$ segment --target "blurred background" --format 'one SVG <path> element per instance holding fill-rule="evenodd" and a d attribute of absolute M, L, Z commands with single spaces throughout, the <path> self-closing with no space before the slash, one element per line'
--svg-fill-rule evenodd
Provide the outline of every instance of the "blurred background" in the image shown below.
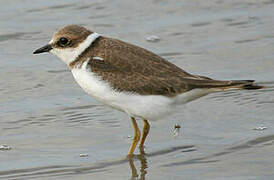
<path fill-rule="evenodd" d="M 160 180 L 173 179 L 274 179 L 273 167 L 274 163 L 274 70 L 274 0 L 214 0 L 210 1 L 200 0 L 191 1 L 185 0 L 116 1 L 104 0 L 85 1 L 59 0 L 44 1 L 40 0 L 0 0 L 0 151 L 0 179 L 155 179 Z M 153 122 L 150 134 L 146 143 L 146 156 L 136 156 L 132 161 L 126 158 L 133 136 L 133 129 L 127 115 L 103 106 L 90 97 L 77 85 L 65 64 L 50 54 L 35 56 L 31 52 L 44 45 L 50 40 L 53 33 L 63 26 L 69 24 L 79 24 L 106 36 L 117 38 L 150 50 L 189 72 L 219 79 L 254 79 L 267 88 L 256 91 L 234 91 L 209 95 L 183 106 L 181 111 L 163 121 Z M 179 131 L 173 129 L 176 124 L 181 126 Z"/>

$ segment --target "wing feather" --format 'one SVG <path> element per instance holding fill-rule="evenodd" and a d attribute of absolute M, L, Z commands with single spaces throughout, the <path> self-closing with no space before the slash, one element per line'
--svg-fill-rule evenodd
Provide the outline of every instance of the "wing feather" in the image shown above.
<path fill-rule="evenodd" d="M 162 95 L 171 97 L 184 92 L 197 88 L 210 88 L 227 86 L 232 83 L 229 81 L 219 81 L 211 79 L 207 77 L 194 75 L 188 73 L 180 68 L 157 55 L 149 51 L 139 47 L 119 40 L 103 37 L 102 37 L 94 44 L 92 54 L 87 55 L 101 57 L 102 60 L 91 59 L 88 64 L 92 72 L 94 72 L 100 76 L 104 80 L 109 82 L 114 89 L 121 91 L 134 92 L 143 95 Z"/>

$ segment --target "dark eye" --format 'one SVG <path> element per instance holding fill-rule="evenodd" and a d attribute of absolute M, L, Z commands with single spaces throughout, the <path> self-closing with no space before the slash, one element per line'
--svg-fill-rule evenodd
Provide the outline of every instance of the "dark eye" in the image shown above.
<path fill-rule="evenodd" d="M 59 45 L 63 47 L 67 45 L 68 45 L 69 41 L 67 38 L 63 37 L 61 37 L 58 42 Z"/>

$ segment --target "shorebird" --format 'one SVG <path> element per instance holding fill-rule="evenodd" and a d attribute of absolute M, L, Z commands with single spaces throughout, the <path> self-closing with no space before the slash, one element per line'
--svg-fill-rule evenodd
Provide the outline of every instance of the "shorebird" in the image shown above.
<path fill-rule="evenodd" d="M 163 118 L 173 112 L 178 106 L 186 103 L 211 93 L 215 92 L 239 89 L 259 89 L 263 86 L 256 85 L 253 80 L 230 80 L 228 81 L 216 80 L 203 76 L 190 74 L 182 69 L 159 56 L 143 48 L 115 39 L 103 36 L 78 25 L 70 25 L 62 28 L 52 36 L 53 37 L 48 44 L 34 51 L 34 54 L 49 52 L 55 55 L 67 64 L 78 84 L 90 95 L 102 103 L 120 111 L 124 112 L 130 116 L 135 131 L 135 135 L 129 152 L 129 156 L 133 155 L 137 145 L 143 148 L 145 141 L 150 129 L 149 121 L 157 120 Z M 144 123 L 142 138 L 140 131 L 136 122 L 136 118 L 141 118 Z"/>

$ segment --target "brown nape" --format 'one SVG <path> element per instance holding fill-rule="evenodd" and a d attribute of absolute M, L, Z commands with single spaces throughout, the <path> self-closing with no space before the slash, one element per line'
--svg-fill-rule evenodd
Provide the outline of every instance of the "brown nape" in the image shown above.
<path fill-rule="evenodd" d="M 57 41 L 62 37 L 63 37 L 67 38 L 70 42 L 69 46 L 67 47 L 77 47 L 79 43 L 83 42 L 89 35 L 93 33 L 93 32 L 81 26 L 75 25 L 68 25 L 61 29 L 56 33 L 55 33 L 54 37 L 55 41 Z M 57 47 L 57 45 L 55 44 L 52 46 Z M 58 48 L 60 48 L 59 45 Z"/>

